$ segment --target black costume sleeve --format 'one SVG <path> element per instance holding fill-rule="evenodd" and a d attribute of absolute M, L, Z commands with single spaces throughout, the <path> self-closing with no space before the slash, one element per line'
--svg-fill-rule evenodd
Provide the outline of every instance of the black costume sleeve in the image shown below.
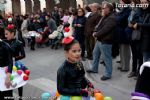
<path fill-rule="evenodd" d="M 82 89 L 73 89 L 65 88 L 65 80 L 67 79 L 64 79 L 68 76 L 66 76 L 66 72 L 64 68 L 63 70 L 63 66 L 59 68 L 57 74 L 57 88 L 59 93 L 63 95 L 68 95 L 72 96 L 76 95 L 77 96 L 81 96 L 81 93 Z"/>
<path fill-rule="evenodd" d="M 84 85 L 89 86 L 87 85 L 91 82 L 84 76 L 84 83 L 83 81 Z M 84 72 L 85 74 L 85 72 L 84 68 L 83 63 L 79 63 L 81 64 L 81 68 L 83 68 Z"/>
<path fill-rule="evenodd" d="M 8 72 L 11 73 L 12 73 L 13 62 L 11 49 L 9 45 L 8 44 L 4 42 L 5 46 L 5 56 L 8 57 L 8 62 L 7 60 L 8 68 Z"/>
<path fill-rule="evenodd" d="M 12 73 L 13 62 L 11 53 L 9 52 L 8 51 L 9 62 L 8 60 L 9 63 L 8 68 L 8 72 L 11 73 Z"/>
<path fill-rule="evenodd" d="M 85 81 L 87 85 L 91 82 L 85 77 Z"/>
<path fill-rule="evenodd" d="M 85 86 L 89 88 L 90 86 L 90 88 L 94 88 L 94 86 L 85 76 L 84 78 L 84 82 L 83 82 Z M 85 73 L 85 71 L 83 65 L 82 63 L 82 66 Z"/>

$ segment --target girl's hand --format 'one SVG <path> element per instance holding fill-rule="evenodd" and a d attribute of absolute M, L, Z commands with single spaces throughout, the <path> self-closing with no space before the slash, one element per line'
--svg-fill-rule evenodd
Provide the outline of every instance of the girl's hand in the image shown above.
<path fill-rule="evenodd" d="M 6 88 L 10 88 L 11 84 L 12 86 L 10 78 L 10 74 L 9 72 L 6 76 L 5 83 Z"/>
<path fill-rule="evenodd" d="M 86 89 L 88 90 L 88 96 L 93 96 L 94 94 L 94 90 L 95 89 L 91 88 Z"/>
<path fill-rule="evenodd" d="M 88 91 L 88 96 L 92 96 L 92 92 L 90 91 Z"/>

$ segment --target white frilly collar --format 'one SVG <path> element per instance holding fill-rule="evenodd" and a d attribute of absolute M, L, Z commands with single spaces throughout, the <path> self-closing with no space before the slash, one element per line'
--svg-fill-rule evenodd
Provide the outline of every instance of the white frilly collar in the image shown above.
<path fill-rule="evenodd" d="M 150 61 L 148 61 L 144 63 L 143 64 L 140 69 L 140 75 L 141 75 L 145 67 L 149 67 L 150 69 Z"/>
<path fill-rule="evenodd" d="M 130 99 L 135 100 L 150 100 L 150 99 L 144 97 L 134 96 Z"/>

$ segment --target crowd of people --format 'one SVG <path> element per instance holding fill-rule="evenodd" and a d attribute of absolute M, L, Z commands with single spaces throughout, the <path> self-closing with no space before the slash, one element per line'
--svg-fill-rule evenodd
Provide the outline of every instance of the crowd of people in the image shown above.
<path fill-rule="evenodd" d="M 59 46 L 61 46 L 62 41 L 65 36 L 63 33 L 65 33 L 64 29 L 66 26 L 69 27 L 69 35 L 74 37 L 74 40 L 70 39 L 72 41 L 66 44 L 72 43 L 69 47 L 65 47 L 65 51 L 68 52 L 68 56 L 62 67 L 58 71 L 58 91 L 63 94 L 74 95 L 81 95 L 83 92 L 83 96 L 88 95 L 88 91 L 82 90 L 73 90 L 70 93 L 70 89 L 79 88 L 84 88 L 90 83 L 84 76 L 84 70 L 82 70 L 82 63 L 77 63 L 80 65 L 81 69 L 71 69 L 70 66 L 77 66 L 73 64 L 77 62 L 80 55 L 78 55 L 73 58 L 70 55 L 72 54 L 68 51 L 72 48 L 79 49 L 79 46 L 76 46 L 79 44 L 81 48 L 81 57 L 82 61 L 88 60 L 92 60 L 92 67 L 86 71 L 89 73 L 98 73 L 98 69 L 101 57 L 105 66 L 105 70 L 104 74 L 101 78 L 102 82 L 106 80 L 111 79 L 112 75 L 113 66 L 112 65 L 112 60 L 119 56 L 120 56 L 120 66 L 117 68 L 122 72 L 126 72 L 130 71 L 130 67 L 132 68 L 131 71 L 127 77 L 129 78 L 134 77 L 135 81 L 139 75 L 140 66 L 145 62 L 150 61 L 150 5 L 149 7 L 150 1 L 148 0 L 120 0 L 120 4 L 124 5 L 128 4 L 127 7 L 117 7 L 115 2 L 111 3 L 105 1 L 101 4 L 95 3 L 83 6 L 85 8 L 78 7 L 77 9 L 71 7 L 68 9 L 64 10 L 55 6 L 54 11 L 48 12 L 44 7 L 43 11 L 38 11 L 37 13 L 22 15 L 17 15 L 15 16 L 12 14 L 4 17 L 0 16 L 0 37 L 1 48 L 6 44 L 1 41 L 5 40 L 10 46 L 10 48 L 18 47 L 14 49 L 13 56 L 18 60 L 23 59 L 25 56 L 23 46 L 26 47 L 26 41 L 25 34 L 32 31 L 37 32 L 41 36 L 40 38 L 33 35 L 27 38 L 27 41 L 30 46 L 30 50 L 35 50 L 36 43 L 38 47 L 49 46 L 53 49 L 58 49 Z M 146 90 L 140 87 L 141 78 L 140 81 L 138 79 L 138 85 L 136 86 L 136 90 L 149 96 L 150 96 L 150 91 L 146 91 L 150 88 L 148 86 Z M 0 66 L 10 66 L 12 63 L 9 57 L 9 53 L 8 54 L 8 58 L 3 55 L 4 51 L 0 51 L 0 60 L 3 57 L 11 62 L 5 63 L 0 61 Z M 76 82 L 69 81 L 75 76 L 71 76 L 72 72 L 75 73 L 81 73 L 81 76 L 76 76 Z M 60 38 L 49 38 L 58 31 Z M 143 4 L 143 6 L 138 8 L 129 5 L 130 4 Z M 83 84 L 80 78 L 87 83 L 85 87 L 80 86 L 79 83 Z M 80 53 L 80 49 L 75 51 L 70 51 L 70 52 L 75 53 Z M 66 80 L 66 73 L 71 77 Z M 132 56 L 132 66 L 129 64 Z M 65 82 L 68 82 L 68 87 L 65 87 Z M 6 85 L 10 85 L 7 78 Z M 4 48 L 8 49 L 9 52 L 9 46 Z M 148 6 L 144 6 L 144 4 L 148 4 Z M 21 52 L 21 57 L 20 55 L 18 52 Z M 13 30 L 9 28 L 14 28 Z M 10 72 L 12 70 L 10 67 Z M 150 70 L 148 67 L 147 70 Z"/>

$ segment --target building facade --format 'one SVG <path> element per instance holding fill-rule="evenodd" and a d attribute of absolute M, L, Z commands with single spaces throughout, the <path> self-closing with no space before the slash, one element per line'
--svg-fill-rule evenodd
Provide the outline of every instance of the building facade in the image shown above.
<path fill-rule="evenodd" d="M 70 7 L 70 6 L 75 7 L 76 7 L 77 3 L 76 0 L 43 0 L 41 1 L 47 3 L 45 4 L 46 6 L 47 11 L 50 11 L 48 12 L 52 11 L 55 5 L 59 6 L 64 9 L 66 9 Z M 25 9 L 25 13 L 35 13 L 40 10 L 41 10 L 41 3 L 40 1 L 42 0 L 24 0 Z M 8 11 L 11 12 L 14 14 L 21 14 L 21 10 L 22 6 L 21 4 L 22 0 L 6 0 L 9 5 L 12 6 L 8 9 L 12 9 Z"/>
<path fill-rule="evenodd" d="M 8 11 L 14 14 L 24 14 L 27 13 L 27 14 L 31 13 L 35 13 L 40 10 L 41 10 L 41 6 L 44 6 L 42 5 L 43 1 L 45 4 L 45 8 L 46 8 L 48 12 L 52 11 L 55 5 L 56 5 L 64 9 L 66 9 L 70 7 L 70 6 L 76 8 L 77 6 L 77 1 L 80 2 L 78 1 L 83 1 L 83 4 L 88 4 L 97 2 L 95 3 L 100 3 L 105 0 L 0 0 L 0 11 L 2 9 L 4 10 L 4 6 L 1 5 L 1 4 L 5 2 L 6 3 L 9 5 L 6 7 L 5 8 L 7 10 L 5 10 L 7 14 L 8 9 L 7 11 L 8 8 L 10 10 Z M 24 12 L 22 13 L 22 9 L 24 8 Z M 22 3 L 22 2 L 24 2 L 23 6 Z M 107 0 L 109 1 L 111 0 Z"/>

